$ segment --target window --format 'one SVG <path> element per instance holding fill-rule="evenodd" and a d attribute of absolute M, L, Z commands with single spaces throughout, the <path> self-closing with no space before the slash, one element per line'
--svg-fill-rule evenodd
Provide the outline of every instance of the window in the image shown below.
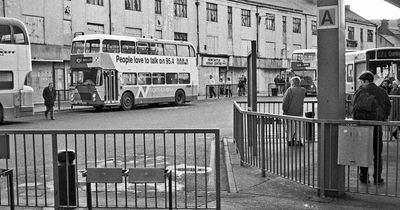
<path fill-rule="evenodd" d="M 299 18 L 293 18 L 293 33 L 301 33 L 301 19 Z"/>
<path fill-rule="evenodd" d="M 13 26 L 13 39 L 15 44 L 27 44 L 27 39 L 26 41 L 25 36 L 21 28 L 17 27 L 18 26 Z"/>
<path fill-rule="evenodd" d="M 217 22 L 217 4 L 209 3 L 208 2 L 206 6 L 207 14 L 207 21 L 216 22 Z"/>
<path fill-rule="evenodd" d="M 87 40 L 85 46 L 85 53 L 96 53 L 100 52 L 100 40 Z"/>
<path fill-rule="evenodd" d="M 138 73 L 138 79 L 137 83 L 140 85 L 151 85 L 151 73 Z"/>
<path fill-rule="evenodd" d="M 250 10 L 242 9 L 241 12 L 242 26 L 251 27 Z"/>
<path fill-rule="evenodd" d="M 137 83 L 137 77 L 136 73 L 123 73 L 122 77 L 123 79 L 123 84 L 126 85 L 136 85 Z"/>
<path fill-rule="evenodd" d="M 364 39 L 363 38 L 363 29 L 361 27 L 360 32 L 360 40 L 362 43 Z"/>
<path fill-rule="evenodd" d="M 138 42 L 137 45 L 137 53 L 140 54 L 149 54 L 149 48 L 148 43 L 144 42 Z"/>
<path fill-rule="evenodd" d="M 178 84 L 178 74 L 176 73 L 166 73 L 166 84 Z"/>
<path fill-rule="evenodd" d="M 0 43 L 3 44 L 11 44 L 11 30 L 9 26 L 7 25 L 0 25 Z"/>
<path fill-rule="evenodd" d="M 121 51 L 122 53 L 131 54 L 135 54 L 135 42 L 131 41 L 121 41 Z"/>
<path fill-rule="evenodd" d="M 190 74 L 188 73 L 179 73 L 179 84 L 190 84 Z"/>
<path fill-rule="evenodd" d="M 266 28 L 267 30 L 271 30 L 274 31 L 275 29 L 275 15 L 273 14 L 268 14 L 267 12 L 266 17 Z"/>
<path fill-rule="evenodd" d="M 189 47 L 186 45 L 178 45 L 177 48 L 177 53 L 178 51 L 177 55 L 180 56 L 185 57 L 189 57 Z"/>
<path fill-rule="evenodd" d="M 74 54 L 80 54 L 84 52 L 84 41 L 74 41 L 72 44 L 72 46 L 71 53 Z"/>
<path fill-rule="evenodd" d="M 191 46 L 189 46 L 189 53 L 190 57 L 195 57 L 195 51 L 193 47 Z"/>
<path fill-rule="evenodd" d="M 176 45 L 170 44 L 166 44 L 164 45 L 165 55 L 168 56 L 176 56 L 177 54 L 177 52 Z"/>
<path fill-rule="evenodd" d="M 189 40 L 187 38 L 187 33 L 183 33 L 175 32 L 174 35 L 174 40 L 177 41 L 185 41 Z"/>
<path fill-rule="evenodd" d="M 0 71 L 0 90 L 7 90 L 12 89 L 14 88 L 13 79 L 13 73 L 10 71 Z"/>
<path fill-rule="evenodd" d="M 373 30 L 367 30 L 367 41 L 369 42 L 373 42 Z"/>
<path fill-rule="evenodd" d="M 317 22 L 316 21 L 312 21 L 311 23 L 312 35 L 317 35 Z"/>
<path fill-rule="evenodd" d="M 87 4 L 91 4 L 96 5 L 103 6 L 103 0 L 87 0 Z"/>
<path fill-rule="evenodd" d="M 348 64 L 347 67 L 347 73 L 346 78 L 347 82 L 353 82 L 353 64 Z"/>
<path fill-rule="evenodd" d="M 348 29 L 348 39 L 350 40 L 354 40 L 354 27 L 349 26 Z"/>
<path fill-rule="evenodd" d="M 228 12 L 227 10 L 228 14 L 228 24 L 232 24 L 232 7 L 228 6 Z"/>
<path fill-rule="evenodd" d="M 118 53 L 120 52 L 119 41 L 117 40 L 103 40 L 102 46 L 102 50 L 103 52 L 114 53 Z"/>
<path fill-rule="evenodd" d="M 155 0 L 155 14 L 161 14 L 161 10 L 162 12 L 161 7 L 161 0 Z"/>
<path fill-rule="evenodd" d="M 96 24 L 88 23 L 87 26 L 87 31 L 88 33 L 86 34 L 104 34 L 104 25 L 100 24 Z"/>
<path fill-rule="evenodd" d="M 153 73 L 152 76 L 152 81 L 154 85 L 161 85 L 165 84 L 165 73 Z"/>
<path fill-rule="evenodd" d="M 162 39 L 162 30 L 156 30 L 155 33 L 155 38 L 158 39 Z"/>
<path fill-rule="evenodd" d="M 150 43 L 150 54 L 153 55 L 164 55 L 164 49 L 163 44 L 159 43 Z"/>
<path fill-rule="evenodd" d="M 141 0 L 125 0 L 125 9 L 130 10 L 137 11 L 141 11 Z"/>
<path fill-rule="evenodd" d="M 125 35 L 127 36 L 138 37 L 142 37 L 142 29 L 138 28 L 132 28 L 126 27 L 125 30 Z"/>
<path fill-rule="evenodd" d="M 174 12 L 175 16 L 180 17 L 187 17 L 187 0 L 174 0 Z"/>
<path fill-rule="evenodd" d="M 285 34 L 287 30 L 286 29 L 287 25 L 286 22 L 287 24 L 286 17 L 287 16 L 282 16 L 282 21 L 283 31 Z"/>

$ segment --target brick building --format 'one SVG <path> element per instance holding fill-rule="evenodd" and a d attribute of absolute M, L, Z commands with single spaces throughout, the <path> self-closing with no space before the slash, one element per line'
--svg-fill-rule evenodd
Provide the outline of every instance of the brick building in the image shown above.
<path fill-rule="evenodd" d="M 11 1 L 0 0 L 0 16 L 15 17 L 25 22 L 29 31 L 32 44 L 32 59 L 33 69 L 29 81 L 35 92 L 34 99 L 36 103 L 42 102 L 41 93 L 48 82 L 53 80 L 57 89 L 62 90 L 69 89 L 69 61 L 71 42 L 74 36 L 81 34 L 100 33 L 120 35 L 140 36 L 180 40 L 187 40 L 197 46 L 200 85 L 199 94 L 204 96 L 209 74 L 217 78 L 225 78 L 230 77 L 233 83 L 237 83 L 239 75 L 246 74 L 246 58 L 251 40 L 258 40 L 258 91 L 267 91 L 267 84 L 273 82 L 274 75 L 289 67 L 291 52 L 296 49 L 307 48 L 317 48 L 316 0 L 271 0 L 267 1 L 259 0 L 115 0 L 15 0 Z M 376 26 L 346 8 L 346 15 L 351 14 L 352 20 L 346 19 L 347 26 L 345 30 L 352 30 L 353 37 L 346 32 L 348 50 L 364 49 L 375 47 L 376 39 L 375 35 Z M 372 40 L 366 37 L 370 35 L 371 30 Z"/>

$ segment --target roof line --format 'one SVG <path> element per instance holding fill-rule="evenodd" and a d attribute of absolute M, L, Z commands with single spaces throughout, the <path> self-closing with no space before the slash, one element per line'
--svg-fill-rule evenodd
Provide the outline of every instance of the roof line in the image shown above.
<path fill-rule="evenodd" d="M 304 11 L 303 10 L 290 8 L 279 6 L 269 4 L 265 3 L 258 2 L 250 0 L 245 1 L 241 0 L 228 0 L 232 2 L 247 4 L 248 5 L 263 7 L 283 11 L 297 13 L 304 13 Z"/>

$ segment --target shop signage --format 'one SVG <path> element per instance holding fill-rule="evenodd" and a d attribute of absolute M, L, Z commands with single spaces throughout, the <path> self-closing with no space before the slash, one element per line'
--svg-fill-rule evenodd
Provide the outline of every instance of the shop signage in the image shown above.
<path fill-rule="evenodd" d="M 228 58 L 211 57 L 203 57 L 202 60 L 202 65 L 205 66 L 227 66 L 228 64 Z"/>

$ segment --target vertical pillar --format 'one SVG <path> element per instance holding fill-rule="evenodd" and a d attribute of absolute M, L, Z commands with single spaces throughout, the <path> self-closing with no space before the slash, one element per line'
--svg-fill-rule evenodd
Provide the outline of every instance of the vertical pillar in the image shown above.
<path fill-rule="evenodd" d="M 256 41 L 251 41 L 251 52 L 248 56 L 247 63 L 248 69 L 247 73 L 248 97 L 248 106 L 250 111 L 252 111 L 256 112 L 257 110 L 257 80 L 256 76 L 257 76 L 256 70 L 257 66 L 256 62 L 257 60 L 257 46 Z"/>
<path fill-rule="evenodd" d="M 318 8 L 317 14 L 318 22 L 318 72 L 319 76 L 318 85 L 318 117 L 324 119 L 345 119 L 345 85 L 344 81 L 345 77 L 344 73 L 345 63 L 345 15 L 344 0 L 318 0 L 317 4 Z M 326 196 L 340 196 L 344 195 L 345 179 L 345 167 L 337 165 L 338 145 L 338 127 L 330 124 L 321 124 L 319 128 L 320 131 L 318 135 L 319 142 L 318 155 L 319 159 L 318 172 L 318 178 L 319 194 Z"/>

